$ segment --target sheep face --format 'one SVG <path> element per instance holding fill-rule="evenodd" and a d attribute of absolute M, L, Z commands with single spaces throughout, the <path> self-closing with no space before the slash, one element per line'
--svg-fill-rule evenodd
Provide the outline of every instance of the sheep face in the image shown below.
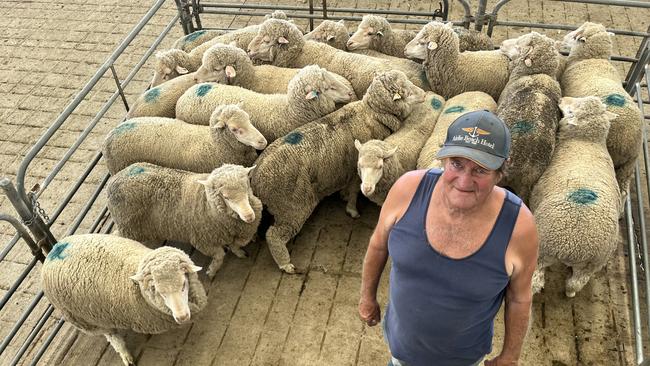
<path fill-rule="evenodd" d="M 559 63 L 559 54 L 556 48 L 554 40 L 536 32 L 532 32 L 521 36 L 513 40 L 504 41 L 502 45 L 502 52 L 510 59 L 514 74 L 521 75 L 528 75 L 542 73 L 554 76 Z"/>
<path fill-rule="evenodd" d="M 218 44 L 213 46 L 204 53 L 202 64 L 195 74 L 194 78 L 197 83 L 212 82 L 231 85 L 236 84 L 236 76 L 239 74 L 252 71 L 253 66 L 245 51 L 231 45 L 226 45 Z"/>
<path fill-rule="evenodd" d="M 261 133 L 251 124 L 249 114 L 241 109 L 241 105 L 223 105 L 216 108 L 211 116 L 210 121 L 211 130 L 215 133 L 220 133 L 225 127 L 235 138 L 235 139 L 245 145 L 250 146 L 258 150 L 263 150 L 267 145 L 267 141 Z"/>
<path fill-rule="evenodd" d="M 171 314 L 178 325 L 190 321 L 191 314 L 188 299 L 190 285 L 188 276 L 192 273 L 197 272 L 202 268 L 193 264 L 187 255 L 175 248 L 164 247 L 157 249 L 151 254 L 152 258 L 131 277 L 140 287 L 143 296 L 145 300 L 160 310 L 164 309 Z"/>
<path fill-rule="evenodd" d="M 327 44 L 338 49 L 344 49 L 345 45 L 349 38 L 349 36 L 343 20 L 336 22 L 329 20 L 324 20 L 321 24 L 312 31 L 304 35 L 304 40 L 310 40 Z"/>
<path fill-rule="evenodd" d="M 301 51 L 305 41 L 301 32 L 294 24 L 284 20 L 276 19 L 268 19 L 260 25 L 260 29 L 248 46 L 248 53 L 251 59 L 269 62 L 277 66 L 288 66 L 291 62 Z"/>
<path fill-rule="evenodd" d="M 309 91 L 307 97 L 309 98 L 314 90 L 322 94 L 324 97 L 332 99 L 336 103 L 349 103 L 356 96 L 351 86 L 345 84 L 338 79 L 330 72 L 325 69 L 321 69 L 322 75 L 322 80 L 317 87 Z"/>
<path fill-rule="evenodd" d="M 151 87 L 154 87 L 164 82 L 189 72 L 186 68 L 182 66 L 183 61 L 189 56 L 183 50 L 173 49 L 172 50 L 160 51 L 155 54 L 156 60 L 154 68 L 154 75 L 151 83 Z"/>
<path fill-rule="evenodd" d="M 517 47 L 517 38 L 512 39 L 504 40 L 499 48 L 501 52 L 505 55 L 511 60 L 512 60 L 516 59 L 519 55 L 519 50 Z"/>
<path fill-rule="evenodd" d="M 384 161 L 394 155 L 397 149 L 391 145 L 380 140 L 371 140 L 363 144 L 359 141 L 355 139 L 355 146 L 358 151 L 359 155 L 357 163 L 357 170 L 361 180 L 361 184 L 360 189 L 363 194 L 368 197 L 374 193 L 376 186 L 383 176 L 383 171 Z"/>
<path fill-rule="evenodd" d="M 564 97 L 560 99 L 559 107 L 564 117 L 559 122 L 559 137 L 575 136 L 590 136 L 597 140 L 601 140 L 604 145 L 612 119 L 613 121 L 618 115 L 607 111 L 606 106 L 598 97 L 592 96 L 578 98 Z"/>
<path fill-rule="evenodd" d="M 413 40 L 410 41 L 405 47 L 404 53 L 407 58 L 422 60 L 426 60 L 428 52 L 436 50 L 442 46 L 454 47 L 458 52 L 459 42 L 458 36 L 453 28 L 453 23 L 442 23 L 433 21 L 427 24 L 423 27 Z"/>
<path fill-rule="evenodd" d="M 577 56 L 581 58 L 608 58 L 612 52 L 612 42 L 610 37 L 615 34 L 607 31 L 603 25 L 589 22 L 586 22 L 574 31 L 568 33 L 563 39 L 560 48 L 570 50 L 570 56 Z"/>
<path fill-rule="evenodd" d="M 225 164 L 221 167 L 216 169 L 210 174 L 206 180 L 199 180 L 198 183 L 204 185 L 208 202 L 219 210 L 219 202 L 225 202 L 228 208 L 234 212 L 243 221 L 247 223 L 253 223 L 255 220 L 255 213 L 251 207 L 250 198 L 252 191 L 250 187 L 249 173 L 255 166 L 247 168 L 237 165 Z"/>
<path fill-rule="evenodd" d="M 386 19 L 379 16 L 369 15 L 364 16 L 362 21 L 359 25 L 356 32 L 351 36 L 346 45 L 348 50 L 377 49 L 385 36 L 386 36 L 392 31 L 390 25 Z"/>
<path fill-rule="evenodd" d="M 392 70 L 386 72 L 378 73 L 371 84 L 363 99 L 369 103 L 373 109 L 392 114 L 403 120 L 410 114 L 413 106 L 420 103 L 424 102 L 426 95 L 424 91 L 411 83 L 403 72 L 396 70 Z"/>

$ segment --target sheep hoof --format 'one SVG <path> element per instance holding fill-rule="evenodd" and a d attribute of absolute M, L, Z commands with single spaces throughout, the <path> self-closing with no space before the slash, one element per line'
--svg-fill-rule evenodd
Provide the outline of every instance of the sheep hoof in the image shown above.
<path fill-rule="evenodd" d="M 360 216 L 359 212 L 355 209 L 347 208 L 346 206 L 346 212 L 350 217 L 355 218 L 359 218 Z"/>
<path fill-rule="evenodd" d="M 575 291 L 571 291 L 567 290 L 565 293 L 568 298 L 572 298 L 576 296 L 576 292 Z"/>
<path fill-rule="evenodd" d="M 249 256 L 249 254 L 245 250 L 241 248 L 237 248 L 229 247 L 228 249 L 236 256 L 239 258 L 248 258 Z"/>
<path fill-rule="evenodd" d="M 299 274 L 304 273 L 304 271 L 296 268 L 293 264 L 290 263 L 285 265 L 280 266 L 280 269 L 285 272 L 289 274 Z"/>

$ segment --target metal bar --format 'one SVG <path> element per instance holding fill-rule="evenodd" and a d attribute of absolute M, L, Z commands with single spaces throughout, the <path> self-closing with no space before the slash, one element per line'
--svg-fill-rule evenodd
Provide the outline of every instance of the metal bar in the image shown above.
<path fill-rule="evenodd" d="M 631 205 L 629 195 L 625 203 L 626 217 L 628 237 L 628 251 L 631 279 L 633 310 L 633 332 L 635 339 L 635 350 L 637 363 L 641 363 L 644 358 L 643 354 L 642 333 L 640 317 L 637 270 L 636 265 L 636 252 L 635 243 Z"/>
<path fill-rule="evenodd" d="M 273 5 L 251 4 L 227 3 L 201 3 L 201 12 L 205 13 L 209 12 L 209 8 L 220 8 L 243 9 L 266 10 L 274 10 L 301 11 L 307 12 L 310 10 L 302 6 L 283 6 Z M 432 13 L 411 11 L 389 10 L 358 8 L 328 8 L 327 11 L 331 13 L 353 13 L 376 14 L 399 15 L 417 16 L 430 17 Z M 323 11 L 323 7 L 313 7 L 314 12 L 318 12 Z M 291 17 L 295 17 L 295 14 L 291 14 Z M 462 2 L 466 0 L 458 0 Z M 219 14 L 224 14 L 220 12 Z"/>
<path fill-rule="evenodd" d="M 107 206 L 105 205 L 104 207 L 91 226 L 89 230 L 89 233 L 93 233 L 95 232 L 97 228 L 103 220 L 107 220 L 107 218 L 106 214 L 108 210 Z"/>
<path fill-rule="evenodd" d="M 308 2 L 309 8 L 309 14 L 312 15 L 314 14 L 314 7 L 313 0 L 309 0 Z M 313 18 L 309 18 L 309 30 L 312 31 L 313 31 L 314 27 L 314 23 Z"/>
<path fill-rule="evenodd" d="M 129 106 L 125 95 L 118 76 L 114 66 L 115 65 L 111 65 L 110 69 L 112 73 L 117 88 L 122 99 L 124 105 L 127 112 L 129 111 Z"/>
<path fill-rule="evenodd" d="M 84 207 L 77 216 L 75 220 L 68 230 L 66 236 L 73 235 L 79 226 L 94 203 L 109 179 L 110 175 L 109 173 L 106 173 L 98 186 L 93 194 L 88 200 L 88 201 Z"/>
<path fill-rule="evenodd" d="M 486 14 L 487 0 L 480 0 L 478 6 L 477 15 L 476 13 L 475 21 L 476 19 L 475 26 L 475 30 L 480 31 L 478 32 L 482 31 L 482 30 L 486 16 L 485 17 Z"/>
<path fill-rule="evenodd" d="M 498 10 L 511 0 L 501 0 L 494 6 L 493 10 L 488 19 L 488 29 L 487 34 L 490 38 L 491 37 L 493 32 L 494 26 L 496 25 L 498 14 Z"/>
<path fill-rule="evenodd" d="M 327 1 L 328 0 L 321 0 L 322 7 L 323 19 L 328 19 Z"/>
<path fill-rule="evenodd" d="M 40 301 L 44 294 L 41 290 L 34 298 L 30 304 L 21 315 L 21 316 L 15 324 L 9 333 L 4 339 L 0 347 L 0 356 L 4 352 L 23 324 L 29 316 Z"/>
<path fill-rule="evenodd" d="M 189 7 L 186 0 L 174 0 L 176 5 L 180 24 L 182 28 L 185 35 L 187 35 L 193 32 L 193 27 L 190 14 Z"/>
<path fill-rule="evenodd" d="M 18 241 L 21 236 L 17 233 L 16 233 L 13 238 L 9 241 L 7 245 L 0 253 L 0 262 L 4 259 L 13 248 Z"/>
<path fill-rule="evenodd" d="M 495 21 L 495 25 L 501 25 L 521 27 L 526 27 L 546 29 L 554 29 L 565 30 L 569 31 L 577 29 L 578 27 L 569 25 L 557 24 L 549 24 L 529 22 L 507 21 Z M 650 33 L 615 29 L 607 29 L 607 31 L 614 33 L 618 35 L 625 35 L 632 36 L 645 37 L 650 36 Z"/>
<path fill-rule="evenodd" d="M 31 250 L 33 255 L 36 255 L 41 252 L 40 248 L 38 246 L 32 239 L 27 229 L 21 224 L 19 220 L 12 216 L 5 214 L 0 214 L 0 221 L 6 221 L 10 223 L 17 230 L 20 237 L 24 240 Z M 0 254 L 0 261 L 4 259 L 5 253 L 4 255 Z"/>
<path fill-rule="evenodd" d="M 637 63 L 631 68 L 626 77 L 627 84 L 625 89 L 629 94 L 633 94 L 632 92 L 635 84 L 640 81 L 645 70 L 647 76 L 647 66 L 650 61 L 650 42 L 647 36 L 644 40 L 643 48 L 639 55 L 639 59 Z"/>
<path fill-rule="evenodd" d="M 550 0 L 552 1 L 569 2 L 591 4 L 595 4 L 617 6 L 631 7 L 644 8 L 650 8 L 650 3 L 648 2 L 637 1 L 619 0 Z"/>
<path fill-rule="evenodd" d="M 40 331 L 51 314 L 54 310 L 54 307 L 51 305 L 49 305 L 34 328 L 32 330 L 11 362 L 11 366 L 17 365 L 29 346 L 36 336 Z"/>
<path fill-rule="evenodd" d="M 8 291 L 3 297 L 0 301 L 0 310 L 5 306 L 8 301 L 22 283 L 31 270 L 35 267 L 36 264 L 39 260 L 39 258 L 35 257 L 32 260 L 23 271 L 12 285 Z"/>
<path fill-rule="evenodd" d="M 64 318 L 60 318 L 58 322 L 56 323 L 55 327 L 43 344 L 39 349 L 29 366 L 36 366 L 53 340 L 56 336 L 62 327 L 65 322 Z"/>

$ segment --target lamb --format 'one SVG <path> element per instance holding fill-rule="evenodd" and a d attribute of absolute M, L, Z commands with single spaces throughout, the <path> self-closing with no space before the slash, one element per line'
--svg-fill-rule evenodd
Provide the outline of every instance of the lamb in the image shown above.
<path fill-rule="evenodd" d="M 502 93 L 498 105 L 497 114 L 507 125 L 511 133 L 512 141 L 508 173 L 499 184 L 512 188 L 527 205 L 533 186 L 549 164 L 555 144 L 555 135 L 559 118 L 558 102 L 561 97 L 560 85 L 555 78 L 559 57 L 554 40 L 538 33 L 533 32 L 519 37 L 514 45 L 503 45 L 513 49 L 505 50 L 513 55 L 510 79 Z"/>
<path fill-rule="evenodd" d="M 283 136 L 295 128 L 332 112 L 336 109 L 336 103 L 345 103 L 350 102 L 353 91 L 337 80 L 325 69 L 312 65 L 302 69 L 290 82 L 286 94 L 277 94 L 269 95 L 256 93 L 239 87 L 212 83 L 205 83 L 199 84 L 187 90 L 178 102 L 176 112 L 177 118 L 193 124 L 207 124 L 211 113 L 217 105 L 225 104 L 240 103 L 242 109 L 246 111 L 250 116 L 251 123 L 258 129 L 267 140 L 271 142 Z"/>
<path fill-rule="evenodd" d="M 417 32 L 409 30 L 393 30 L 390 24 L 386 18 L 375 15 L 365 15 L 354 34 L 349 39 L 346 44 L 348 50 L 353 51 L 363 49 L 370 49 L 393 56 L 400 57 L 404 57 L 405 46 L 416 37 Z M 452 27 L 459 37 L 459 48 L 460 52 L 469 51 L 490 50 L 494 50 L 494 46 L 489 36 L 474 30 L 469 30 L 462 27 Z"/>
<path fill-rule="evenodd" d="M 492 97 L 485 93 L 476 91 L 477 92 L 468 92 L 460 94 L 446 101 L 444 109 L 438 118 L 433 131 L 421 150 L 420 154 L 417 161 L 417 169 L 443 168 L 442 162 L 436 159 L 437 152 L 439 151 L 445 140 L 448 129 L 452 122 L 465 113 L 478 110 L 488 110 L 491 112 L 495 112 L 497 108 L 497 104 Z"/>
<path fill-rule="evenodd" d="M 174 49 L 179 49 L 185 52 L 189 52 L 198 46 L 206 42 L 211 40 L 228 32 L 221 30 L 198 30 L 179 38 L 175 41 L 171 48 Z"/>
<path fill-rule="evenodd" d="M 399 59 L 399 62 L 374 58 L 342 51 L 325 44 L 312 41 L 305 41 L 301 32 L 294 24 L 283 20 L 269 19 L 260 25 L 260 30 L 256 36 L 251 42 L 248 49 L 251 59 L 270 63 L 277 66 L 286 67 L 301 67 L 315 63 L 347 79 L 352 85 L 357 96 L 361 98 L 372 81 L 374 71 L 400 70 L 405 73 L 411 82 L 421 88 L 429 90 L 428 83 L 422 65 L 407 59 Z"/>
<path fill-rule="evenodd" d="M 562 75 L 560 82 L 564 96 L 577 97 L 594 95 L 599 97 L 607 106 L 607 110 L 618 115 L 611 125 L 607 139 L 607 146 L 615 167 L 617 180 L 621 193 L 621 198 L 624 203 L 629 191 L 629 186 L 634 174 L 635 165 L 642 142 L 642 115 L 637 105 L 623 87 L 617 71 L 609 61 L 612 50 L 611 34 L 607 32 L 603 25 L 587 22 L 567 37 L 571 50 L 567 60 L 565 71 Z"/>
<path fill-rule="evenodd" d="M 348 187 L 356 178 L 355 166 L 354 139 L 364 142 L 371 139 L 383 139 L 401 127 L 414 105 L 424 100 L 424 92 L 409 81 L 403 73 L 394 70 L 378 74 L 361 101 L 351 103 L 320 119 L 297 128 L 283 138 L 271 143 L 262 153 L 256 162 L 257 168 L 250 179 L 253 188 L 275 220 L 273 224 L 266 232 L 266 239 L 273 257 L 280 269 L 288 273 L 296 273 L 285 244 L 296 235 L 322 198 Z"/>
<path fill-rule="evenodd" d="M 361 179 L 360 189 L 363 194 L 378 205 L 382 205 L 388 192 L 396 180 L 405 173 L 415 169 L 418 157 L 424 144 L 431 134 L 444 105 L 445 100 L 432 92 L 428 92 L 425 101 L 419 105 L 414 106 L 412 112 L 398 131 L 383 140 L 370 140 L 362 144 L 356 139 L 355 146 L 358 151 L 357 171 Z"/>
<path fill-rule="evenodd" d="M 189 124 L 175 119 L 156 117 L 143 117 L 127 120 L 111 131 L 104 142 L 103 152 L 109 172 L 113 175 L 133 163 L 140 162 L 147 162 L 166 167 L 185 170 L 198 173 L 208 173 L 225 163 L 251 166 L 258 156 L 256 150 L 263 150 L 268 142 L 250 122 L 248 114 L 236 105 L 224 105 L 216 108 L 210 119 L 210 127 Z"/>
<path fill-rule="evenodd" d="M 620 198 L 612 160 L 607 151 L 606 140 L 610 123 L 615 117 L 597 97 L 591 96 L 582 98 L 563 97 L 559 105 L 564 117 L 560 120 L 556 146 L 550 164 L 534 187 L 530 200 L 539 234 L 540 246 L 537 270 L 533 277 L 533 291 L 538 292 L 544 285 L 544 269 L 556 262 L 560 262 L 572 268 L 572 273 L 566 280 L 566 297 L 573 297 L 587 283 L 591 276 L 602 268 L 614 252 L 619 239 L 618 217 Z"/>
<path fill-rule="evenodd" d="M 96 335 L 103 334 L 121 358 L 125 365 L 134 365 L 134 357 L 129 351 L 120 331 L 127 330 L 148 334 L 159 334 L 189 322 L 191 316 L 202 310 L 207 302 L 206 293 L 196 273 L 200 270 L 185 253 L 178 249 L 165 246 L 152 250 L 133 240 L 105 234 L 86 234 L 65 237 L 54 246 L 43 263 L 41 270 L 41 281 L 43 290 L 47 298 L 63 315 L 65 320 L 84 332 Z"/>
<path fill-rule="evenodd" d="M 338 21 L 326 20 L 328 19 L 322 21 L 319 25 L 310 32 L 304 35 L 304 39 L 327 44 L 334 48 L 341 50 L 346 50 L 346 44 L 350 36 L 348 32 L 343 19 Z"/>
<path fill-rule="evenodd" d="M 408 58 L 423 59 L 426 76 L 433 91 L 447 99 L 464 92 L 471 91 L 482 91 L 491 95 L 493 99 L 497 100 L 508 80 L 509 72 L 508 68 L 509 58 L 500 50 L 468 52 L 459 53 L 459 36 L 454 32 L 451 23 L 442 23 L 433 21 L 425 25 L 413 40 L 406 45 L 405 54 Z"/>
<path fill-rule="evenodd" d="M 208 174 L 198 174 L 180 170 L 161 167 L 148 163 L 136 163 L 122 170 L 109 179 L 107 190 L 109 211 L 122 236 L 141 241 L 155 241 L 172 240 L 188 243 L 212 259 L 207 272 L 208 276 L 213 277 L 224 261 L 224 247 L 239 257 L 246 257 L 246 252 L 241 248 L 250 242 L 255 234 L 260 221 L 262 204 L 251 190 L 248 175 L 254 167 L 248 168 L 237 165 L 225 164 Z"/>

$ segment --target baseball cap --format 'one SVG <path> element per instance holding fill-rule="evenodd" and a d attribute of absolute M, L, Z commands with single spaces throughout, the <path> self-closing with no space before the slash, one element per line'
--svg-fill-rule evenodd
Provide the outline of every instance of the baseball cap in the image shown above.
<path fill-rule="evenodd" d="M 488 110 L 480 110 L 463 114 L 451 123 L 447 131 L 447 136 L 442 148 L 438 151 L 436 158 L 440 159 L 448 157 L 461 157 L 469 159 L 489 170 L 497 170 L 508 157 L 510 149 L 511 139 L 509 130 L 505 123 L 497 116 Z"/>

